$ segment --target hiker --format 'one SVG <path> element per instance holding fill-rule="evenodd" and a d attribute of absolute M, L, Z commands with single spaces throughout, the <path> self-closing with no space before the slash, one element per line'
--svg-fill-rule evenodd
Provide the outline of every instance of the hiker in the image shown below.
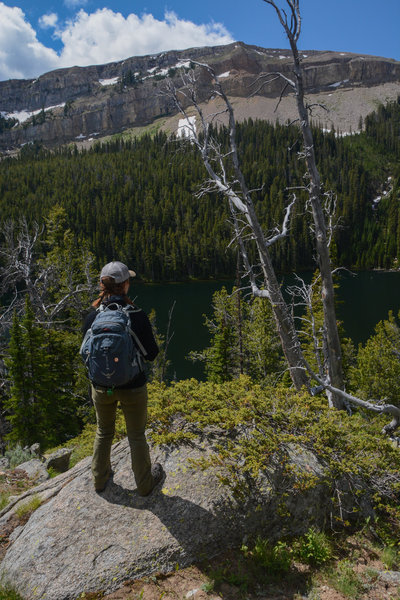
<path fill-rule="evenodd" d="M 92 462 L 92 473 L 95 490 L 99 493 L 103 491 L 112 475 L 110 456 L 115 429 L 116 411 L 119 402 L 124 415 L 131 454 L 131 462 L 138 492 L 142 496 L 148 496 L 163 477 L 163 469 L 159 463 L 151 464 L 149 449 L 145 436 L 145 430 L 147 419 L 147 394 L 146 375 L 143 369 L 139 367 L 139 373 L 132 379 L 121 385 L 112 385 L 112 375 L 110 375 L 110 385 L 99 385 L 95 383 L 96 373 L 92 374 L 89 367 L 89 377 L 91 381 L 92 398 L 96 412 L 97 427 Z M 86 317 L 83 328 L 85 336 L 81 351 L 87 338 L 93 335 L 96 325 L 94 321 L 104 310 L 109 315 L 111 311 L 125 312 L 124 316 L 128 328 L 128 342 L 132 346 L 130 335 L 134 341 L 134 352 L 145 356 L 146 360 L 153 361 L 159 352 L 147 314 L 141 309 L 135 306 L 128 296 L 130 281 L 136 274 L 121 262 L 115 261 L 104 265 L 100 275 L 100 295 L 92 304 L 93 308 Z M 114 357 L 114 362 L 119 363 L 120 358 Z M 127 312 L 131 321 L 125 317 Z"/>

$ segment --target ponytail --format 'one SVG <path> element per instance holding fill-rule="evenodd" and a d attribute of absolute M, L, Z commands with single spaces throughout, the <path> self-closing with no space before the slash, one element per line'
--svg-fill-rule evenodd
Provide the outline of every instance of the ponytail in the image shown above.
<path fill-rule="evenodd" d="M 92 307 L 97 309 L 103 301 L 111 296 L 116 295 L 122 296 L 124 300 L 127 304 L 133 305 L 132 301 L 125 292 L 125 284 L 127 280 L 123 282 L 119 283 L 115 283 L 114 278 L 110 277 L 103 277 L 100 283 L 100 293 L 97 299 L 92 303 Z"/>

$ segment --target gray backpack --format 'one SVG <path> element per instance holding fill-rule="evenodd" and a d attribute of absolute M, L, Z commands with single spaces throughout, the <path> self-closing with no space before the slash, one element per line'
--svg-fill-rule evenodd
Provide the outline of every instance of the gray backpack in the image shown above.
<path fill-rule="evenodd" d="M 91 327 L 85 334 L 80 350 L 80 354 L 87 368 L 90 381 L 94 384 L 102 387 L 111 388 L 122 386 L 133 380 L 144 370 L 143 359 L 147 353 L 140 341 L 131 328 L 130 312 L 134 309 L 130 306 L 123 307 L 115 303 L 105 306 L 101 305 Z"/>

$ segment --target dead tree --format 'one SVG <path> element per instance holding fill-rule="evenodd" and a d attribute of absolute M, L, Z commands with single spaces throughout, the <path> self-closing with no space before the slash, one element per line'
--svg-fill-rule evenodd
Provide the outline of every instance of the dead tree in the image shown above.
<path fill-rule="evenodd" d="M 299 0 L 286 0 L 289 10 L 289 15 L 272 0 L 262 0 L 274 8 L 289 40 L 293 57 L 293 80 L 281 73 L 274 73 L 268 74 L 263 82 L 264 85 L 278 76 L 284 81 L 284 89 L 291 88 L 295 95 L 304 147 L 303 155 L 306 162 L 309 181 L 307 190 L 313 216 L 315 240 L 322 286 L 321 294 L 324 314 L 324 325 L 326 336 L 326 358 L 327 372 L 325 373 L 326 389 L 334 388 L 344 389 L 341 350 L 336 317 L 333 283 L 326 224 L 323 210 L 321 182 L 316 162 L 313 136 L 309 120 L 309 112 L 310 106 L 305 103 L 303 77 L 301 63 L 297 45 L 301 30 L 301 16 L 299 6 Z M 343 408 L 343 401 L 339 395 L 331 393 L 330 403 L 337 408 Z"/>
<path fill-rule="evenodd" d="M 318 321 L 314 311 L 314 294 L 320 295 L 314 290 L 319 286 L 321 277 L 319 276 L 308 285 L 298 276 L 296 284 L 289 287 L 288 291 L 297 301 L 298 305 L 306 309 L 306 312 L 297 318 L 305 324 L 302 329 L 309 334 L 315 366 L 312 366 L 308 360 L 304 358 L 305 367 L 312 380 L 319 384 L 311 389 L 311 394 L 315 395 L 323 391 L 328 392 L 333 396 L 341 399 L 349 413 L 354 406 L 379 414 L 392 416 L 392 421 L 383 427 L 382 433 L 389 436 L 393 435 L 400 425 L 400 408 L 391 404 L 386 404 L 386 399 L 380 400 L 373 399 L 363 400 L 332 385 L 326 379 L 326 367 L 324 363 L 326 355 L 324 348 L 326 342 L 324 329 L 321 338 Z M 393 339 L 393 353 L 400 358 L 400 354 L 396 348 Z"/>
<path fill-rule="evenodd" d="M 64 263 L 62 273 L 59 266 L 39 258 L 39 247 L 43 243 L 42 236 L 44 231 L 36 222 L 29 228 L 25 218 L 22 218 L 18 225 L 11 221 L 4 224 L 3 235 L 3 242 L 0 248 L 1 265 L 0 270 L 0 296 L 9 296 L 10 300 L 7 305 L 0 309 L 0 329 L 7 330 L 11 325 L 13 314 L 16 310 L 17 314 L 23 313 L 25 294 L 28 294 L 35 314 L 36 322 L 45 327 L 55 327 L 65 325 L 65 311 L 72 307 L 79 313 L 88 307 L 82 304 L 82 299 L 89 294 L 94 295 L 95 289 L 93 278 L 91 272 L 93 257 L 83 247 L 82 254 L 83 273 L 78 273 L 83 282 L 75 283 L 71 274 L 71 264 Z"/>
<path fill-rule="evenodd" d="M 299 278 L 300 285 L 294 293 L 309 308 L 311 337 L 316 357 L 317 368 L 312 367 L 302 352 L 292 314 L 282 296 L 271 261 L 268 248 L 275 242 L 287 235 L 291 210 L 296 200 L 295 196 L 286 209 L 281 230 L 277 228 L 270 236 L 265 234 L 258 220 L 252 199 L 252 191 L 247 188 L 239 163 L 236 144 L 234 115 L 232 107 L 213 69 L 207 65 L 195 63 L 195 67 L 206 69 L 213 81 L 211 95 L 218 95 L 224 101 L 224 108 L 218 113 L 205 117 L 196 94 L 196 78 L 194 70 L 182 75 L 182 85 L 178 90 L 171 80 L 167 82 L 167 93 L 184 118 L 187 141 L 194 144 L 200 152 L 209 177 L 198 194 L 199 196 L 216 190 L 228 199 L 231 212 L 231 217 L 234 234 L 232 242 L 236 242 L 239 247 L 244 267 L 245 275 L 249 278 L 251 290 L 253 294 L 270 300 L 284 351 L 294 383 L 297 388 L 306 385 L 313 395 L 324 390 L 331 400 L 330 405 L 338 408 L 353 405 L 381 414 L 392 416 L 392 421 L 383 428 L 383 434 L 392 435 L 400 425 L 400 408 L 378 400 L 364 400 L 347 393 L 332 383 L 329 362 L 330 355 L 327 342 L 326 303 L 323 302 L 324 313 L 323 341 L 321 345 L 312 308 L 312 284 L 307 288 Z M 210 125 L 220 114 L 227 114 L 229 122 L 229 149 L 224 151 L 210 134 Z M 254 241 L 258 251 L 259 264 L 254 266 L 250 263 L 247 247 L 248 241 Z M 322 212 L 322 238 L 328 251 L 332 228 L 329 227 L 329 238 Z M 320 276 L 323 297 L 326 284 L 321 271 Z M 197 131 L 196 120 L 190 113 L 194 109 L 201 131 Z M 257 284 L 257 271 L 261 271 L 262 285 Z M 309 380 L 315 381 L 319 386 L 310 389 Z M 233 166 L 233 177 L 229 177 L 229 163 Z M 328 193 L 326 200 L 328 204 L 332 204 L 332 197 Z M 330 280 L 332 280 L 329 257 L 325 255 L 328 260 Z M 315 191 L 314 184 L 309 187 L 309 192 Z M 315 230 L 321 237 L 321 232 L 316 225 Z M 314 203 L 319 199 L 312 197 Z"/>
<path fill-rule="evenodd" d="M 182 85 L 179 90 L 169 79 L 166 84 L 166 93 L 185 119 L 186 134 L 190 142 L 198 148 L 209 177 L 199 193 L 200 195 L 214 191 L 221 193 L 228 201 L 231 212 L 234 231 L 234 240 L 239 246 L 245 270 L 245 275 L 249 277 L 252 294 L 268 298 L 271 304 L 282 346 L 294 385 L 298 390 L 303 386 L 309 387 L 309 381 L 292 314 L 283 297 L 272 263 L 269 251 L 270 246 L 287 235 L 290 216 L 295 200 L 295 196 L 287 207 L 281 230 L 278 228 L 269 235 L 264 232 L 257 217 L 252 198 L 252 193 L 247 186 L 239 162 L 236 141 L 236 127 L 233 109 L 229 100 L 225 93 L 215 72 L 208 64 L 194 63 L 195 67 L 206 70 L 213 80 L 212 92 L 223 100 L 224 106 L 223 113 L 227 114 L 229 122 L 229 150 L 225 153 L 210 133 L 210 126 L 219 113 L 206 119 L 197 98 L 195 69 L 182 75 Z M 250 264 L 245 241 L 253 241 L 256 246 L 259 262 L 257 267 Z M 192 106 L 196 112 L 201 131 L 198 133 L 196 124 L 186 111 L 188 105 Z M 257 272 L 259 268 L 262 278 L 262 285 L 257 284 Z"/>

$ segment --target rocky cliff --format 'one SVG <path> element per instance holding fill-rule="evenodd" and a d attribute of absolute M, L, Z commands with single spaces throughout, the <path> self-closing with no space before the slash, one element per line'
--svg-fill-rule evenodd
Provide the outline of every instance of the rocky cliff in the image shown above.
<path fill-rule="evenodd" d="M 235 43 L 231 45 L 166 52 L 154 56 L 134 57 L 119 62 L 87 67 L 75 67 L 49 72 L 34 80 L 13 80 L 0 82 L 0 112 L 6 120 L 1 122 L 0 150 L 15 149 L 28 142 L 39 141 L 48 146 L 90 138 L 96 138 L 123 131 L 128 128 L 148 125 L 158 118 L 172 116 L 176 111 L 168 98 L 160 93 L 167 77 L 172 77 L 179 87 L 179 71 L 189 67 L 192 60 L 209 63 L 223 79 L 225 89 L 230 97 L 238 101 L 244 113 L 243 103 L 254 104 L 254 99 L 275 100 L 282 92 L 282 82 L 277 80 L 267 86 L 260 87 L 255 83 L 259 75 L 278 71 L 290 77 L 292 61 L 289 50 L 275 50 Z M 363 98 L 368 90 L 368 104 L 356 111 L 350 125 L 373 109 L 376 102 L 395 98 L 400 92 L 400 62 L 389 59 L 345 53 L 311 51 L 302 53 L 306 90 L 312 96 L 324 95 L 328 98 L 335 97 L 336 110 L 344 91 L 353 92 L 351 103 L 354 107 L 354 97 Z M 278 115 L 265 109 L 265 102 L 260 104 L 251 117 L 290 119 L 290 110 L 281 111 Z M 206 103 L 210 93 L 206 78 L 200 78 L 200 98 Z M 342 129 L 346 125 L 336 122 L 333 118 L 333 124 Z"/>

